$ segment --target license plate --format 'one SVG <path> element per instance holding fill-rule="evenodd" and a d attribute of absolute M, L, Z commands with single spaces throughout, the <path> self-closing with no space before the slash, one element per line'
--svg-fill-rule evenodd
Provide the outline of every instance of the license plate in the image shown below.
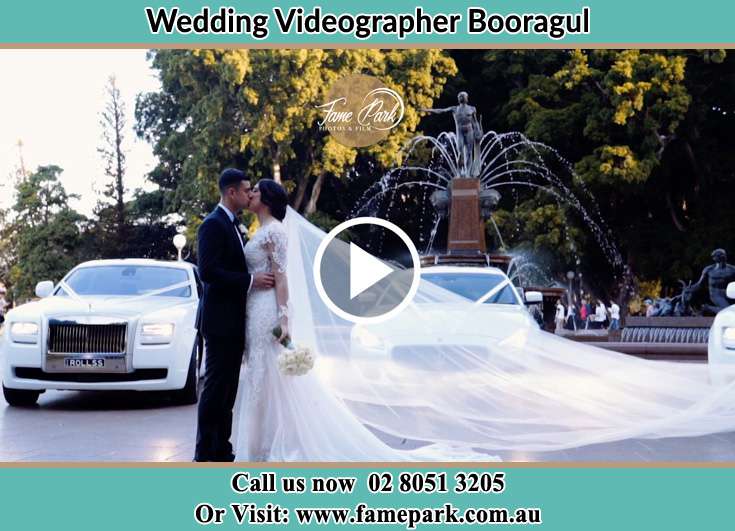
<path fill-rule="evenodd" d="M 105 358 L 64 358 L 64 366 L 67 368 L 89 368 L 93 369 L 105 367 Z"/>

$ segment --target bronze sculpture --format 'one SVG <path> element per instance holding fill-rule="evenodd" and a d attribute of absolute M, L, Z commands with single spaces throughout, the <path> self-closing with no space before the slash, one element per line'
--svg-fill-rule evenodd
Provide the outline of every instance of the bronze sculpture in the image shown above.
<path fill-rule="evenodd" d="M 451 112 L 455 123 L 459 156 L 461 162 L 460 177 L 479 177 L 480 143 L 482 136 L 482 128 L 475 107 L 468 104 L 468 93 L 463 91 L 458 94 L 458 104 L 447 108 L 436 109 L 422 108 L 421 111 L 436 114 Z"/>
<path fill-rule="evenodd" d="M 705 313 L 715 314 L 733 303 L 726 295 L 727 285 L 731 282 L 735 281 L 735 266 L 727 263 L 727 255 L 725 249 L 715 249 L 711 255 L 714 263 L 704 268 L 700 278 L 695 284 L 691 286 L 692 291 L 695 292 L 702 288 L 706 281 L 708 287 L 709 297 L 711 304 L 705 304 L 702 308 Z"/>

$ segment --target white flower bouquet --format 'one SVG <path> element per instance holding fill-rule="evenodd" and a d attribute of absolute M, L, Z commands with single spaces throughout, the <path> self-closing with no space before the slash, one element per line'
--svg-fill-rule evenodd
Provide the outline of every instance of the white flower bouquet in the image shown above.
<path fill-rule="evenodd" d="M 313 354 L 309 348 L 294 346 L 288 336 L 280 341 L 284 348 L 279 354 L 277 360 L 278 368 L 282 375 L 291 376 L 300 376 L 306 374 L 313 368 L 315 359 Z M 272 330 L 274 337 L 279 338 L 282 332 L 280 325 Z"/>

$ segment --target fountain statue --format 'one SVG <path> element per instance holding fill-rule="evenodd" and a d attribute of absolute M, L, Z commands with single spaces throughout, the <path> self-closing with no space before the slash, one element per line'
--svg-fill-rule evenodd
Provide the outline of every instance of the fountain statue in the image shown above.
<path fill-rule="evenodd" d="M 704 268 L 699 280 L 695 283 L 680 281 L 682 288 L 681 294 L 671 298 L 659 298 L 653 301 L 653 310 L 648 317 L 628 317 L 620 339 L 627 343 L 640 343 L 665 344 L 667 349 L 672 350 L 671 345 L 689 345 L 685 347 L 687 353 L 696 355 L 700 358 L 706 356 L 706 347 L 714 315 L 734 302 L 727 298 L 726 289 L 729 282 L 735 281 L 735 266 L 728 264 L 725 249 L 715 249 L 711 255 L 714 263 Z M 696 295 L 707 283 L 709 302 L 698 307 L 693 304 Z"/>
<path fill-rule="evenodd" d="M 350 217 L 368 215 L 390 219 L 407 202 L 408 196 L 413 194 L 420 209 L 416 213 L 421 231 L 418 241 L 425 244 L 421 265 L 453 264 L 481 267 L 492 266 L 503 269 L 522 289 L 543 292 L 544 314 L 553 319 L 556 301 L 567 291 L 561 287 L 552 287 L 553 279 L 543 280 L 544 275 L 533 275 L 535 264 L 525 262 L 520 253 L 508 254 L 493 216 L 501 198 L 500 188 L 508 188 L 518 204 L 520 189 L 538 192 L 555 201 L 562 211 L 575 215 L 597 242 L 612 271 L 622 272 L 625 264 L 610 232 L 600 214 L 596 200 L 573 170 L 573 165 L 550 146 L 531 140 L 519 132 L 483 132 L 476 109 L 470 105 L 467 92 L 458 94 L 458 104 L 447 108 L 421 110 L 433 114 L 452 112 L 455 125 L 454 131 L 445 131 L 435 136 L 417 135 L 406 146 L 402 164 L 391 169 L 359 198 Z M 706 352 L 706 344 L 712 317 L 697 316 L 692 304 L 696 290 L 708 283 L 713 307 L 721 307 L 727 282 L 735 271 L 735 267 L 727 264 L 724 251 L 713 254 L 716 264 L 705 269 L 699 282 L 684 284 L 681 295 L 661 302 L 661 315 L 650 317 L 625 316 L 625 328 L 610 334 L 609 345 L 600 345 L 620 351 L 655 356 L 660 352 L 699 356 Z M 440 222 L 449 219 L 446 249 L 438 250 L 434 247 Z M 500 248 L 488 251 L 486 241 L 486 220 L 488 229 L 495 231 Z M 416 153 L 424 155 L 418 146 L 430 147 L 429 160 L 418 163 Z M 576 255 L 574 242 L 569 239 L 569 231 L 564 231 L 568 251 Z M 427 239 L 424 229 L 434 213 Z"/>
<path fill-rule="evenodd" d="M 715 315 L 735 302 L 727 298 L 726 293 L 727 285 L 735 280 L 735 266 L 728 264 L 725 249 L 715 249 L 712 253 L 712 258 L 715 263 L 704 268 L 699 280 L 695 283 L 679 281 L 682 285 L 682 290 L 680 294 L 671 298 L 659 298 L 653 301 L 653 308 L 652 317 L 684 317 L 706 315 Z M 707 282 L 709 301 L 713 304 L 705 303 L 696 308 L 693 303 L 695 296 L 704 286 Z"/>
<path fill-rule="evenodd" d="M 483 138 L 482 127 L 475 108 L 468 103 L 469 97 L 467 92 L 463 91 L 458 94 L 458 105 L 437 109 L 423 108 L 419 110 L 433 114 L 451 112 L 455 122 L 456 156 L 458 163 L 447 190 L 438 190 L 432 194 L 431 201 L 439 215 L 450 219 L 448 246 L 448 255 L 485 254 L 486 248 L 483 220 L 490 216 L 500 200 L 500 193 L 493 189 L 483 189 L 480 177 L 482 166 L 482 154 L 481 143 Z"/>
<path fill-rule="evenodd" d="M 711 257 L 715 263 L 705 267 L 698 282 L 690 287 L 693 292 L 698 291 L 707 281 L 710 302 L 713 303 L 703 305 L 702 310 L 706 313 L 715 314 L 727 307 L 735 302 L 728 299 L 726 295 L 727 285 L 731 282 L 735 281 L 735 266 L 727 263 L 727 255 L 725 250 L 720 248 L 713 251 Z"/>
<path fill-rule="evenodd" d="M 574 213 L 591 233 L 614 271 L 623 267 L 622 258 L 598 210 L 597 203 L 583 182 L 574 174 L 572 164 L 551 147 L 531 140 L 519 132 L 484 132 L 476 108 L 469 104 L 469 95 L 462 91 L 458 96 L 458 104 L 452 107 L 420 110 L 433 114 L 452 112 L 455 130 L 442 132 L 436 136 L 416 135 L 406 146 L 402 164 L 389 170 L 357 200 L 350 216 L 368 215 L 390 219 L 394 209 L 405 203 L 409 194 L 420 193 L 418 219 L 422 232 L 419 236 L 419 243 L 426 243 L 424 262 L 441 263 L 445 258 L 455 263 L 462 259 L 466 264 L 495 265 L 507 270 L 513 257 L 488 250 L 485 237 L 486 220 L 495 232 L 501 251 L 505 246 L 492 216 L 501 199 L 500 188 L 509 188 L 512 197 L 518 200 L 518 191 L 522 189 L 545 194 L 566 211 Z M 434 248 L 439 225 L 446 218 L 449 222 L 447 244 L 441 255 Z M 417 163 L 418 146 L 430 147 L 430 160 Z M 433 210 L 433 225 L 426 239 L 423 228 Z M 568 249 L 575 254 L 573 242 L 569 241 Z"/>
<path fill-rule="evenodd" d="M 500 133 L 493 131 L 484 132 L 476 108 L 469 104 L 469 95 L 462 91 L 457 98 L 458 104 L 447 108 L 420 109 L 431 114 L 452 113 L 455 129 L 435 135 L 417 135 L 406 145 L 402 164 L 389 170 L 359 198 L 349 216 L 354 217 L 367 215 L 389 219 L 394 215 L 406 215 L 403 211 L 397 213 L 412 195 L 420 208 L 415 214 L 420 228 L 419 243 L 426 245 L 422 258 L 422 265 L 444 264 L 498 267 L 515 278 L 526 290 L 532 287 L 523 283 L 532 266 L 521 263 L 505 251 L 505 245 L 493 217 L 501 199 L 501 188 L 509 188 L 509 197 L 518 201 L 520 190 L 544 194 L 566 212 L 574 213 L 591 233 L 614 270 L 622 268 L 622 258 L 598 210 L 597 203 L 581 180 L 574 173 L 572 164 L 551 147 L 531 140 L 519 132 Z M 553 315 L 553 306 L 565 288 L 546 286 L 532 288 L 544 293 L 545 314 Z M 440 250 L 434 248 L 439 227 L 442 220 L 448 220 L 446 247 Z M 489 250 L 486 241 L 486 229 L 495 230 L 499 247 Z M 422 157 L 427 153 L 418 146 L 430 148 L 428 161 Z M 576 253 L 573 242 L 568 240 L 568 251 Z M 432 223 L 426 239 L 427 221 L 432 218 Z M 584 194 L 585 205 L 578 194 Z M 569 238 L 569 230 L 562 237 Z"/>
<path fill-rule="evenodd" d="M 468 104 L 469 97 L 467 92 L 463 91 L 458 94 L 458 105 L 440 109 L 422 108 L 421 111 L 436 114 L 451 112 L 455 123 L 457 146 L 459 153 L 461 172 L 455 177 L 466 178 L 477 178 L 480 174 L 480 143 L 483 135 L 481 124 L 477 116 L 476 108 Z"/>
<path fill-rule="evenodd" d="M 515 138 L 506 146 L 502 145 L 504 136 L 490 133 L 490 142 L 482 143 L 486 139 L 475 108 L 469 104 L 468 92 L 461 91 L 458 95 L 458 104 L 448 108 L 420 110 L 433 114 L 451 112 L 455 122 L 455 134 L 443 137 L 447 140 L 445 145 L 434 144 L 442 155 L 449 174 L 446 188 L 433 191 L 430 200 L 440 218 L 449 217 L 449 223 L 446 255 L 424 256 L 423 264 L 435 263 L 495 266 L 506 271 L 516 281 L 521 282 L 521 264 L 510 255 L 498 253 L 487 254 L 485 220 L 490 219 L 502 196 L 496 188 L 499 183 L 492 183 L 502 176 L 511 176 L 515 173 L 522 173 L 535 166 L 534 171 L 544 172 L 542 162 L 525 161 L 521 148 L 532 144 L 524 140 L 517 142 Z M 565 290 L 545 285 L 525 288 L 543 292 L 545 310 L 548 315 L 553 314 L 550 310 Z M 526 169 L 512 167 L 519 164 L 526 165 Z"/>

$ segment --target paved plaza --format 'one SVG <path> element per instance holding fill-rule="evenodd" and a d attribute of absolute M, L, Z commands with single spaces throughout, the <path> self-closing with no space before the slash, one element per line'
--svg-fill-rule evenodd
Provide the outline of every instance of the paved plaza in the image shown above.
<path fill-rule="evenodd" d="M 126 392 L 70 392 L 48 391 L 40 396 L 38 406 L 31 408 L 12 408 L 0 399 L 0 461 L 149 461 L 189 462 L 193 456 L 197 406 L 178 406 L 172 403 L 165 394 Z M 553 452 L 496 452 L 505 461 L 615 461 L 642 462 L 665 461 L 735 461 L 735 432 L 707 436 L 650 440 L 631 440 Z M 416 444 L 381 435 L 386 442 L 397 447 L 412 447 Z"/>

